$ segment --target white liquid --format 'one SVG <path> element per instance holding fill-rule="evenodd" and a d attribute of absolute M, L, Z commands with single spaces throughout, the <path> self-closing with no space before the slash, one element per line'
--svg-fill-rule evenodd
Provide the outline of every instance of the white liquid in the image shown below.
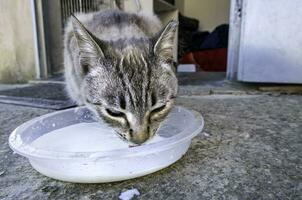
<path fill-rule="evenodd" d="M 136 177 L 156 171 L 166 165 L 172 162 L 167 156 L 161 155 L 163 158 L 156 154 L 152 154 L 148 156 L 128 157 L 130 158 L 103 161 L 104 157 L 100 160 L 89 157 L 89 159 L 76 159 L 58 160 L 54 159 L 30 160 L 33 167 L 43 174 L 61 180 L 76 182 L 92 183 L 101 182 L 107 182 L 126 179 Z M 108 151 L 118 149 L 123 149 L 130 148 L 128 143 L 119 138 L 119 136 L 112 130 L 99 123 L 80 123 L 59 129 L 58 129 L 41 136 L 31 143 L 31 146 L 44 150 L 47 150 L 59 152 L 71 152 L 75 153 L 80 152 L 90 152 L 97 153 L 97 151 Z M 163 140 L 164 138 L 156 135 L 146 143 L 152 143 Z M 173 158 L 172 160 L 178 160 Z"/>
<path fill-rule="evenodd" d="M 38 138 L 32 142 L 32 146 L 38 148 L 45 150 L 61 151 L 68 152 L 86 152 L 105 151 L 119 149 L 129 148 L 129 144 L 121 139 L 113 130 L 103 126 L 99 123 L 95 122 L 96 123 L 81 123 L 69 126 L 59 129 L 50 132 Z M 153 143 L 162 140 L 163 138 L 157 135 L 146 143 Z"/>

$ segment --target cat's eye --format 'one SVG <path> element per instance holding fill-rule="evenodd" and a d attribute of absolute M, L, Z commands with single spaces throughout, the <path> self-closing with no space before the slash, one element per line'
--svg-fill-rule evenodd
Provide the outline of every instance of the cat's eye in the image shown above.
<path fill-rule="evenodd" d="M 107 107 L 106 112 L 113 117 L 123 117 L 126 115 L 122 112 L 110 109 L 109 110 Z"/>
<path fill-rule="evenodd" d="M 159 107 L 152 110 L 151 113 L 157 113 L 163 111 L 166 107 L 166 105 L 163 105 Z"/>

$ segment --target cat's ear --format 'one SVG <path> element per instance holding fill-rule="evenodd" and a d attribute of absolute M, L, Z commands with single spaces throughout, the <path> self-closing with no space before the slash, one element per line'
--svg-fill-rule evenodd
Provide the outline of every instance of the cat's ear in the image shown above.
<path fill-rule="evenodd" d="M 88 31 L 76 17 L 72 15 L 71 17 L 73 28 L 74 34 L 80 51 L 80 55 L 81 63 L 83 63 L 87 64 L 92 61 L 97 61 L 100 57 L 104 57 L 104 50 L 106 50 L 107 44 L 103 41 L 101 41 L 94 36 L 93 34 Z"/>
<path fill-rule="evenodd" d="M 178 26 L 178 22 L 173 20 L 172 20 L 157 34 L 156 41 L 154 47 L 154 54 L 159 56 L 165 59 L 173 59 L 174 40 L 176 35 L 176 33 Z"/>

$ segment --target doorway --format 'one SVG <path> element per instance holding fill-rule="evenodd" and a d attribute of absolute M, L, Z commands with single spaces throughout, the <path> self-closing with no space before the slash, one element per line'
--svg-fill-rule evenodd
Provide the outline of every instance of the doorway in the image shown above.
<path fill-rule="evenodd" d="M 175 5 L 179 11 L 179 49 L 178 54 L 180 66 L 178 66 L 179 77 L 182 79 L 187 76 L 186 80 L 190 85 L 190 75 L 195 85 L 199 83 L 198 78 L 201 82 L 204 80 L 222 80 L 226 78 L 227 64 L 228 41 L 230 7 L 231 1 L 229 0 L 176 0 Z M 189 73 L 195 71 L 194 75 Z"/>

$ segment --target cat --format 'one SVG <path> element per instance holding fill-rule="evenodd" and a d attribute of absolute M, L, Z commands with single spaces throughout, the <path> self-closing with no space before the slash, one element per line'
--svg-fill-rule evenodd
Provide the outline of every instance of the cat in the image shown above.
<path fill-rule="evenodd" d="M 123 139 L 132 144 L 142 144 L 153 136 L 172 108 L 178 89 L 178 82 L 175 74 L 173 58 L 174 40 L 179 22 L 171 20 L 163 29 L 158 18 L 152 14 L 130 13 L 118 10 L 107 10 L 86 14 L 78 14 L 71 16 L 65 28 L 64 45 L 64 58 L 66 87 L 70 98 L 80 105 L 86 105 L 99 119 L 104 121 L 113 128 Z"/>

